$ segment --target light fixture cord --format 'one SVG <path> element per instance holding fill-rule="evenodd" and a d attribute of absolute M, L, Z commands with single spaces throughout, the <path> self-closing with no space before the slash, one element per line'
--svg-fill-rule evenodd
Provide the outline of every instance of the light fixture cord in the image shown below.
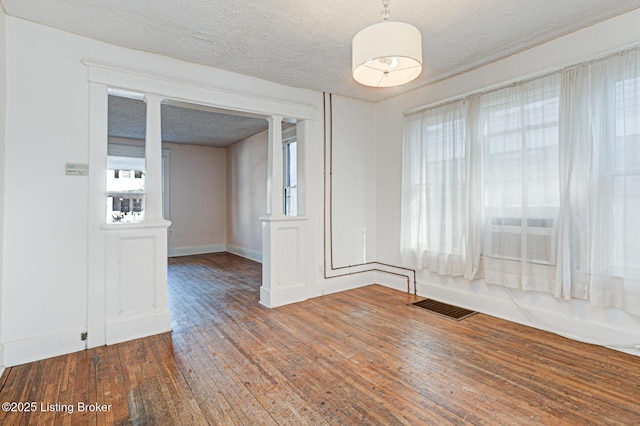
<path fill-rule="evenodd" d="M 389 7 L 390 1 L 391 0 L 382 0 L 383 9 L 381 13 L 381 15 L 384 21 L 390 20 L 389 19 L 389 17 L 391 12 Z"/>

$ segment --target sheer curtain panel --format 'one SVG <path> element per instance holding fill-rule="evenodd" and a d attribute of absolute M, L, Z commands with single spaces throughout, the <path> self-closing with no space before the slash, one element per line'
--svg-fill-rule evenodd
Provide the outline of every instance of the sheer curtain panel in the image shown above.
<path fill-rule="evenodd" d="M 481 139 L 476 142 L 483 146 L 483 156 L 482 167 L 484 175 L 483 198 L 483 261 L 484 277 L 487 282 L 512 288 L 555 293 L 555 258 L 557 219 L 560 202 L 559 193 L 559 75 L 552 75 L 507 87 L 482 95 L 480 117 Z"/>
<path fill-rule="evenodd" d="M 459 101 L 409 115 L 405 119 L 403 149 L 403 182 L 401 224 L 401 252 L 404 263 L 421 269 L 425 268 L 436 273 L 456 276 L 463 275 L 466 261 L 465 230 L 466 217 L 465 188 L 466 179 L 465 148 L 466 141 L 465 102 Z"/>
<path fill-rule="evenodd" d="M 591 166 L 592 179 L 589 183 L 592 196 L 589 208 L 593 215 L 590 227 L 591 235 L 582 235 L 584 245 L 590 246 L 589 265 L 585 268 L 578 264 L 579 269 L 585 269 L 590 273 L 589 298 L 592 303 L 602 306 L 621 308 L 640 315 L 640 56 L 636 50 L 614 56 L 590 65 L 588 74 L 591 88 L 591 131 L 593 135 L 592 148 L 594 159 Z"/>

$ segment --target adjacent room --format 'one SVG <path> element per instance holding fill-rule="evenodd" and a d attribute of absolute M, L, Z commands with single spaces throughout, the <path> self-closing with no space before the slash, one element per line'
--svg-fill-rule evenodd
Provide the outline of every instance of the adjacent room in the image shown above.
<path fill-rule="evenodd" d="M 125 2 L 0 0 L 0 416 L 1 424 L 145 424 L 156 425 L 507 424 L 512 425 L 639 424 L 640 342 L 640 77 L 640 0 L 589 0 L 565 2 L 510 0 L 470 1 L 368 0 L 311 2 L 183 1 Z"/>
<path fill-rule="evenodd" d="M 162 143 L 162 217 L 172 222 L 167 231 L 169 257 L 221 252 L 228 251 L 261 262 L 262 239 L 260 217 L 266 212 L 267 122 L 264 118 L 250 117 L 236 112 L 217 110 L 200 105 L 175 102 L 161 104 Z M 145 103 L 141 96 L 134 98 L 114 94 L 109 96 L 108 146 L 109 162 L 141 160 L 138 175 L 144 175 L 144 149 L 146 113 Z M 130 222 L 143 222 L 142 208 L 129 203 L 123 204 L 113 196 L 109 202 L 113 207 L 107 211 L 107 221 Z M 130 188 L 129 194 L 119 193 L 120 197 L 136 192 Z M 111 182 L 126 182 L 119 176 L 120 180 Z M 131 173 L 134 178 L 135 169 Z"/>

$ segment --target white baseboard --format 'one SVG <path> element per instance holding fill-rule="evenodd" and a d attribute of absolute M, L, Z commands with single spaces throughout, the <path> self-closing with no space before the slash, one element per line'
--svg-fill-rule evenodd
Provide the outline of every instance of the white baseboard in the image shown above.
<path fill-rule="evenodd" d="M 86 328 L 74 328 L 68 330 L 47 335 L 5 342 L 4 343 L 4 366 L 9 367 L 75 352 L 85 350 L 86 342 L 81 340 L 81 333 L 86 332 Z"/>
<path fill-rule="evenodd" d="M 86 341 L 81 341 L 81 334 L 87 331 L 86 328 L 74 328 L 52 334 L 5 342 L 2 346 L 2 355 L 4 359 L 1 369 L 27 363 L 84 350 L 86 349 Z M 169 311 L 165 311 L 128 317 L 107 323 L 107 344 L 112 344 L 171 331 Z"/>
<path fill-rule="evenodd" d="M 386 287 L 394 289 L 405 292 L 409 291 L 409 292 L 413 294 L 414 288 L 413 277 L 410 275 L 408 275 L 409 279 L 409 287 L 408 289 L 407 278 L 395 275 L 386 274 L 380 271 L 375 271 L 375 282 L 380 284 Z"/>
<path fill-rule="evenodd" d="M 302 284 L 294 286 L 278 289 L 269 289 L 262 286 L 260 288 L 260 304 L 268 308 L 272 308 L 302 301 L 309 299 L 308 298 L 307 284 Z"/>
<path fill-rule="evenodd" d="M 215 244 L 213 245 L 198 246 L 188 247 L 182 247 L 168 248 L 168 257 L 176 257 L 193 255 L 224 252 L 228 250 L 225 244 Z"/>
<path fill-rule="evenodd" d="M 362 287 L 376 283 L 374 271 L 364 271 L 359 273 L 342 275 L 335 271 L 330 271 L 327 278 L 316 281 L 313 290 L 309 292 L 309 297 L 317 297 L 349 290 Z"/>
<path fill-rule="evenodd" d="M 480 312 L 503 319 L 554 333 L 575 340 L 595 344 L 639 356 L 640 352 L 635 346 L 640 344 L 640 332 L 637 327 L 621 324 L 613 324 L 577 316 L 574 311 L 585 313 L 589 308 L 584 301 L 567 301 L 554 299 L 549 295 L 537 293 L 521 293 L 513 297 L 523 300 L 515 301 L 507 289 L 497 286 L 489 286 L 481 282 L 461 284 L 459 282 L 447 281 L 445 285 L 441 285 L 418 281 L 417 286 L 417 294 L 426 297 Z M 406 280 L 402 289 L 398 277 L 377 274 L 378 283 L 387 287 L 406 291 Z"/>
<path fill-rule="evenodd" d="M 269 289 L 262 287 L 260 289 L 260 304 L 267 307 L 272 308 L 298 302 L 312 298 L 340 292 L 370 285 L 375 283 L 374 279 L 375 275 L 374 271 L 366 270 L 356 273 L 350 273 L 342 275 L 332 270 L 333 275 L 316 281 L 313 285 L 309 286 L 302 284 L 296 286 L 279 289 Z"/>
<path fill-rule="evenodd" d="M 244 248 L 237 246 L 228 244 L 226 247 L 226 251 L 244 258 L 260 263 L 262 263 L 262 253 L 258 251 Z"/>
<path fill-rule="evenodd" d="M 167 332 L 172 331 L 170 319 L 170 314 L 167 309 L 166 311 L 145 313 L 138 315 L 133 315 L 112 320 L 107 320 L 106 327 L 106 344 L 109 345 Z"/>

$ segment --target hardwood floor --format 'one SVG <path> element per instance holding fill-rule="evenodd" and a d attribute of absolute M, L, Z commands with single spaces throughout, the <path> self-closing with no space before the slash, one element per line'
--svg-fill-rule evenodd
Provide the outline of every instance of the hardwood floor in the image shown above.
<path fill-rule="evenodd" d="M 214 254 L 170 259 L 169 274 L 170 307 L 174 326 L 174 332 L 106 347 L 102 347 L 6 369 L 1 379 L 0 402 L 36 401 L 36 412 L 0 412 L 0 424 L 120 425 L 129 424 L 168 425 L 256 425 L 402 425 L 484 424 L 511 425 L 640 425 L 640 358 L 571 340 L 481 314 L 456 322 L 406 304 L 416 300 L 412 295 L 374 285 L 270 310 L 258 304 L 261 265 L 229 254 Z M 105 412 L 77 411 L 77 402 L 105 404 L 109 409 Z"/>

